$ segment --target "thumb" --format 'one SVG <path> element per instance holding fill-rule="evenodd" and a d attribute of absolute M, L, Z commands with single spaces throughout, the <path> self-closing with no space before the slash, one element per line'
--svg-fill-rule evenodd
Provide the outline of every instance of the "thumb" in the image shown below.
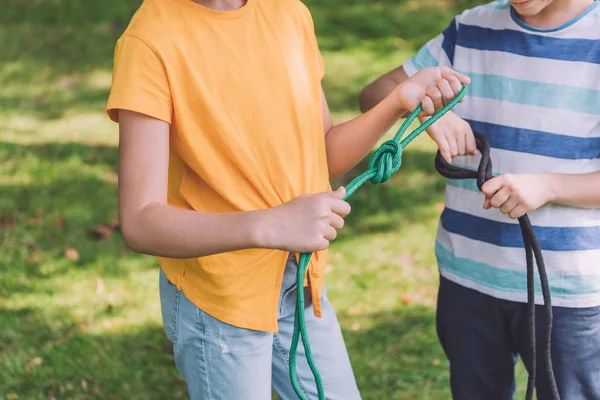
<path fill-rule="evenodd" d="M 491 208 L 491 203 L 490 198 L 487 198 L 487 196 L 484 202 L 483 208 L 487 210 Z"/>
<path fill-rule="evenodd" d="M 440 153 L 445 161 L 449 164 L 452 164 L 452 155 L 450 150 L 450 146 L 448 142 L 445 137 L 442 136 L 441 138 L 437 138 L 436 142 L 437 142 Z"/>
<path fill-rule="evenodd" d="M 448 164 L 452 164 L 452 157 L 450 151 L 446 149 L 440 149 L 440 153 L 444 159 Z"/>
<path fill-rule="evenodd" d="M 332 192 L 331 191 L 331 196 L 334 198 L 338 199 L 343 200 L 346 194 L 346 190 L 345 187 L 341 186 L 336 190 Z"/>

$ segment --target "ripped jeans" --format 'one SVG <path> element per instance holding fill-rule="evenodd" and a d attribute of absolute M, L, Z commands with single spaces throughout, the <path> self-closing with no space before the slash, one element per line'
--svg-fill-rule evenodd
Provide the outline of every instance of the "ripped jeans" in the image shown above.
<path fill-rule="evenodd" d="M 187 384 L 191 400 L 271 400 L 271 388 L 275 389 L 281 400 L 297 400 L 289 376 L 289 353 L 293 331 L 296 296 L 295 286 L 297 265 L 291 257 L 286 264 L 279 304 L 279 333 L 275 334 L 235 327 L 215 319 L 198 308 L 174 285 L 168 281 L 161 269 L 160 276 L 160 290 L 162 317 L 166 333 L 174 345 L 174 356 L 176 365 Z M 305 318 L 313 355 L 322 377 L 327 400 L 359 400 L 360 396 L 335 312 L 327 298 L 325 289 L 322 298 L 322 318 L 314 317 L 312 306 L 305 307 Z M 300 385 L 310 399 L 317 399 L 316 386 L 301 344 L 299 345 L 297 360 L 297 371 Z"/>

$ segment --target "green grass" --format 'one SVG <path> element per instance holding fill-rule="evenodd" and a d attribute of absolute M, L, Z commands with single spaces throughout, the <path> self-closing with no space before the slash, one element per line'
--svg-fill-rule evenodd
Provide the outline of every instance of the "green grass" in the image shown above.
<path fill-rule="evenodd" d="M 80 0 L 3 0 L 0 21 L 0 233 L 0 399 L 154 399 L 187 398 L 185 387 L 174 368 L 169 344 L 162 331 L 157 291 L 157 264 L 153 258 L 134 254 L 125 247 L 119 231 L 107 227 L 117 218 L 117 127 L 104 116 L 103 109 L 110 85 L 113 46 L 139 2 L 135 0 L 88 2 Z M 417 140 L 405 154 L 403 168 L 388 184 L 363 188 L 352 200 L 353 211 L 341 236 L 333 246 L 328 278 L 332 301 L 336 305 L 361 391 L 364 399 L 449 399 L 448 365 L 436 337 L 434 323 L 437 273 L 432 247 L 443 197 L 443 181 L 433 169 L 434 146 L 424 137 Z M 324 85 L 336 122 L 357 114 L 356 95 L 369 80 L 401 63 L 429 38 L 444 28 L 455 14 L 475 1 L 409 0 L 309 0 L 327 69 Z M 364 168 L 364 164 L 341 179 L 342 184 Z"/>

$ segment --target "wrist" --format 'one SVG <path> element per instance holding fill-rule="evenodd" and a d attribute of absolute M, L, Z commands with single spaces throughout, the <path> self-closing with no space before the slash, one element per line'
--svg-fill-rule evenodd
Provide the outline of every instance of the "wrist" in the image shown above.
<path fill-rule="evenodd" d="M 389 94 L 385 100 L 389 100 L 388 101 L 394 109 L 399 119 L 407 117 L 410 113 L 409 107 L 408 107 L 403 90 L 404 85 L 405 86 L 404 82 L 396 87 L 393 92 Z"/>
<path fill-rule="evenodd" d="M 543 180 L 545 183 L 545 197 L 546 203 L 551 203 L 555 202 L 559 197 L 561 182 L 561 176 L 558 174 L 543 174 Z"/>
<path fill-rule="evenodd" d="M 247 214 L 252 214 L 248 220 L 248 227 L 249 237 L 253 247 L 255 248 L 272 249 L 277 248 L 277 237 L 278 239 L 277 226 L 272 222 L 278 220 L 272 216 L 275 212 L 276 208 L 256 211 Z"/>

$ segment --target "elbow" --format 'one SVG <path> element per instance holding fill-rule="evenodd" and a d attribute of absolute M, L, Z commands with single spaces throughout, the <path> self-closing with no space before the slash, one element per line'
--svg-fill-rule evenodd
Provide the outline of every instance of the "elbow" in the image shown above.
<path fill-rule="evenodd" d="M 364 113 L 368 111 L 374 107 L 378 103 L 375 99 L 377 96 L 373 83 L 368 85 L 362 89 L 359 95 L 359 107 L 361 112 Z"/>
<path fill-rule="evenodd" d="M 121 228 L 122 233 L 125 243 L 129 249 L 134 252 L 142 254 L 146 254 L 144 244 L 140 237 L 135 228 L 131 226 L 131 223 L 122 223 Z"/>
<path fill-rule="evenodd" d="M 370 109 L 368 102 L 369 92 L 369 86 L 365 86 L 367 87 L 363 88 L 359 95 L 359 108 L 362 113 L 364 113 Z"/>
<path fill-rule="evenodd" d="M 333 159 L 328 150 L 327 155 L 328 171 L 329 179 L 330 181 L 338 177 L 346 171 L 340 171 L 340 167 L 337 162 Z"/>
<path fill-rule="evenodd" d="M 142 233 L 143 229 L 140 229 L 139 225 L 138 220 L 135 215 L 122 215 L 120 219 L 121 221 L 121 230 L 125 243 L 129 249 L 136 253 L 145 254 L 149 254 L 148 251 L 149 246 L 144 239 Z"/>

